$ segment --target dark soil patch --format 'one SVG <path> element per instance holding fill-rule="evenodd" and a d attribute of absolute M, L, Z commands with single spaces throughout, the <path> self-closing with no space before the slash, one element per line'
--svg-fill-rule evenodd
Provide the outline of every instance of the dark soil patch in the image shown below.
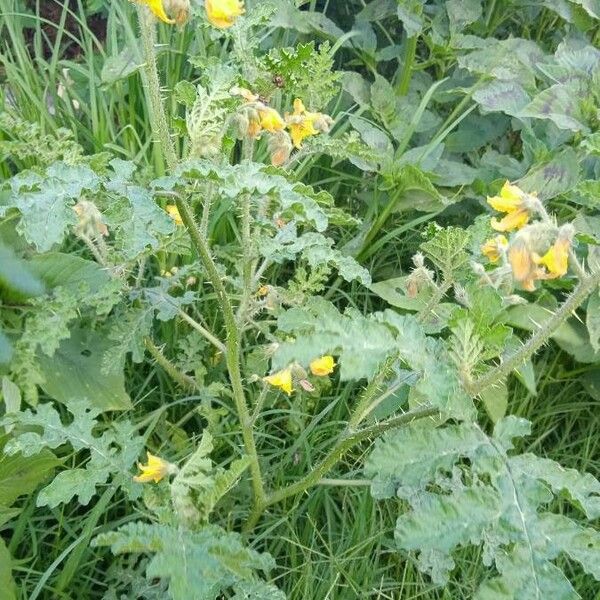
<path fill-rule="evenodd" d="M 68 2 L 53 0 L 28 0 L 28 6 L 41 20 L 41 27 L 44 33 L 43 46 L 44 55 L 47 59 L 51 54 L 57 38 L 64 11 L 68 10 L 65 22 L 65 28 L 74 36 L 75 40 L 63 34 L 61 42 L 61 53 L 63 58 L 73 59 L 79 57 L 83 51 L 80 45 L 75 41 L 81 37 L 81 27 L 74 15 L 78 13 L 77 0 L 68 0 Z M 86 17 L 87 26 L 102 43 L 106 36 L 106 18 L 100 14 L 93 14 Z M 33 29 L 28 29 L 24 33 L 29 48 L 33 55 L 33 39 L 35 33 Z"/>

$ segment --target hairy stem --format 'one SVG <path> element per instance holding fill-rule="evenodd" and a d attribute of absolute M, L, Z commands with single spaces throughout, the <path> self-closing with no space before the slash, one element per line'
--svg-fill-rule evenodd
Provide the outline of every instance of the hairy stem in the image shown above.
<path fill-rule="evenodd" d="M 450 277 L 445 277 L 440 286 L 437 287 L 431 298 L 426 305 L 418 315 L 417 318 L 420 323 L 423 323 L 429 315 L 438 305 L 452 286 L 454 282 Z"/>
<path fill-rule="evenodd" d="M 578 285 L 558 309 L 529 338 L 518 350 L 496 367 L 492 369 L 478 379 L 466 385 L 467 391 L 473 396 L 477 396 L 486 388 L 501 380 L 534 354 L 549 339 L 552 334 L 585 300 L 600 282 L 600 271 L 588 275 L 579 281 Z"/>
<path fill-rule="evenodd" d="M 145 6 L 138 6 L 137 10 L 143 49 L 145 82 L 150 104 L 149 108 L 152 130 L 161 148 L 163 157 L 169 170 L 173 170 L 178 162 L 174 146 L 169 131 L 168 123 L 162 99 L 160 81 L 157 66 L 155 45 L 157 41 L 155 19 L 149 9 Z"/>
<path fill-rule="evenodd" d="M 227 336 L 225 346 L 226 362 L 237 412 L 240 423 L 245 450 L 249 457 L 255 503 L 260 504 L 264 501 L 265 493 L 254 437 L 251 419 L 244 392 L 240 367 L 240 337 L 232 306 L 221 277 L 210 253 L 206 238 L 202 236 L 196 224 L 192 210 L 184 198 L 177 196 L 176 203 L 183 222 L 198 253 L 201 261 L 216 292 L 223 316 Z M 157 70 L 155 49 L 156 32 L 154 19 L 145 6 L 139 6 L 138 11 L 144 54 L 146 79 L 150 101 L 152 127 L 162 146 L 166 162 L 170 170 L 174 169 L 177 163 L 177 158 L 173 144 L 169 134 L 168 125 L 160 91 L 160 81 Z"/>
<path fill-rule="evenodd" d="M 211 283 L 216 292 L 218 301 L 222 311 L 227 336 L 225 346 L 225 353 L 227 366 L 237 412 L 240 423 L 245 450 L 250 460 L 250 466 L 255 502 L 258 505 L 263 503 L 265 495 L 263 481 L 254 436 L 252 422 L 244 392 L 240 367 L 240 335 L 232 305 L 215 263 L 212 258 L 206 241 L 200 234 L 190 207 L 182 197 L 177 197 L 176 204 L 183 222 L 197 251 Z"/>
<path fill-rule="evenodd" d="M 280 502 L 289 497 L 297 495 L 318 484 L 326 473 L 330 471 L 351 448 L 361 442 L 374 437 L 390 429 L 405 425 L 417 420 L 437 415 L 440 411 L 434 407 L 426 406 L 397 416 L 356 431 L 346 429 L 341 435 L 338 440 L 323 459 L 308 473 L 298 481 L 277 490 L 264 499 L 263 503 L 255 506 L 244 527 L 244 531 L 250 531 L 254 526 L 266 508 Z"/>
<path fill-rule="evenodd" d="M 192 390 L 197 390 L 199 387 L 195 379 L 182 372 L 166 357 L 158 346 L 153 342 L 151 338 L 147 337 L 144 340 L 145 347 L 150 353 L 156 362 L 171 378 L 185 389 Z"/>
<path fill-rule="evenodd" d="M 213 334 L 182 310 L 179 310 L 178 313 L 180 317 L 184 320 L 193 328 L 197 331 L 218 349 L 220 352 L 225 353 L 226 349 L 225 345 Z"/>

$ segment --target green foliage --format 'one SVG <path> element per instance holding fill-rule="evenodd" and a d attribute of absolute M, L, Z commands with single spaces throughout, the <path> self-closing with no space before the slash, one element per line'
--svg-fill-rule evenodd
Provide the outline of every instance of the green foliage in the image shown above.
<path fill-rule="evenodd" d="M 109 545 L 114 554 L 131 553 L 147 553 L 153 555 L 145 571 L 148 579 L 159 578 L 169 580 L 169 593 L 174 600 L 214 600 L 231 587 L 237 588 L 238 597 L 254 597 L 247 595 L 251 584 L 265 597 L 278 597 L 272 587 L 254 582 L 255 571 L 268 572 L 274 565 L 271 557 L 267 554 L 261 554 L 244 546 L 238 534 L 227 532 L 218 526 L 206 526 L 195 532 L 185 532 L 171 526 L 136 522 L 125 525 L 117 531 L 100 535 L 94 541 L 94 545 Z"/>
<path fill-rule="evenodd" d="M 454 370 L 444 345 L 437 339 L 425 335 L 422 328 L 414 317 L 398 315 L 390 310 L 365 317 L 351 308 L 342 315 L 332 304 L 320 299 L 314 299 L 301 308 L 292 308 L 279 316 L 278 327 L 280 331 L 294 335 L 294 340 L 280 343 L 273 358 L 274 367 L 278 368 L 295 361 L 305 366 L 319 356 L 330 354 L 339 356 L 341 380 L 372 379 L 387 358 L 396 357 L 416 374 L 415 392 L 428 403 L 439 408 L 443 413 L 460 418 L 472 415 L 473 409 L 471 401 L 460 388 L 456 371 Z"/>
<path fill-rule="evenodd" d="M 65 424 L 56 410 L 48 403 L 38 405 L 36 411 L 27 410 L 6 415 L 2 421 L 3 425 L 17 428 L 14 436 L 6 443 L 4 451 L 10 456 L 20 453 L 25 457 L 30 457 L 49 449 L 56 449 L 68 443 L 75 452 L 83 451 L 87 454 L 85 466 L 63 470 L 38 494 L 37 505 L 55 507 L 76 497 L 81 504 L 87 505 L 96 493 L 96 487 L 110 482 L 114 485 L 121 486 L 134 498 L 138 492 L 137 488 L 132 482 L 129 470 L 143 447 L 143 440 L 135 434 L 135 429 L 130 423 L 115 421 L 99 435 L 95 433 L 98 427 L 97 417 L 101 411 L 89 407 L 89 403 L 83 401 L 79 403 L 71 403 L 69 407 L 73 419 L 71 423 Z"/>
<path fill-rule="evenodd" d="M 457 547 L 483 543 L 485 563 L 496 567 L 499 575 L 483 583 L 476 596 L 480 598 L 492 597 L 493 590 L 504 590 L 511 598 L 555 597 L 574 598 L 579 597 L 563 573 L 552 561 L 564 552 L 587 572 L 600 580 L 597 567 L 600 548 L 600 536 L 595 530 L 581 526 L 573 519 L 546 509 L 553 496 L 563 492 L 592 520 L 599 515 L 598 495 L 600 482 L 590 475 L 563 468 L 553 461 L 530 454 L 512 454 L 513 440 L 530 432 L 530 424 L 522 419 L 508 417 L 496 423 L 493 436 L 488 436 L 477 424 L 463 424 L 435 429 L 412 426 L 386 435 L 377 443 L 365 466 L 365 473 L 373 479 L 372 492 L 378 498 L 388 498 L 396 494 L 410 504 L 409 511 L 399 516 L 396 525 L 395 538 L 398 549 L 419 552 L 418 566 L 438 584 L 444 584 L 455 565 L 452 554 Z"/>
<path fill-rule="evenodd" d="M 400 0 L 329 2 L 248 2 L 229 27 L 214 27 L 202 3 L 192 3 L 188 22 L 176 1 L 163 4 L 182 25 L 159 24 L 147 8 L 127 2 L 35 3 L 7 0 L 0 21 L 3 42 L 0 105 L 0 420 L 0 586 L 7 598 L 199 599 L 368 598 L 591 598 L 597 594 L 600 537 L 590 523 L 600 517 L 597 444 L 600 352 L 599 299 L 600 182 L 598 6 L 590 1 L 507 2 Z M 487 202 L 507 180 L 536 197 L 516 195 L 530 222 L 498 239 L 489 219 L 504 217 Z M 157 470 L 146 484 L 134 481 L 134 465 L 145 449 Z M 552 254 L 566 251 L 567 269 L 551 269 Z M 372 496 L 357 476 L 365 461 Z M 303 100 L 308 112 L 291 114 L 295 98 Z M 392 531 L 401 557 L 389 551 Z"/>
<path fill-rule="evenodd" d="M 196 450 L 179 470 L 171 484 L 171 493 L 173 506 L 180 520 L 192 527 L 200 521 L 206 522 L 220 499 L 237 483 L 249 464 L 248 458 L 243 458 L 233 461 L 227 470 L 220 468 L 214 468 L 211 459 L 207 457 L 213 450 L 212 436 L 205 430 Z"/>

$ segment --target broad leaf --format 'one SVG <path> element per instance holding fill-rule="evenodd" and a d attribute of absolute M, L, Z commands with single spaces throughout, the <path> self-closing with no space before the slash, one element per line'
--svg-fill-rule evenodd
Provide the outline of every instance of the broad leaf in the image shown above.
<path fill-rule="evenodd" d="M 106 373 L 101 370 L 103 357 L 110 352 L 113 344 L 103 336 L 90 330 L 74 329 L 70 338 L 63 340 L 53 356 L 39 355 L 40 369 L 44 377 L 43 388 L 46 393 L 56 400 L 70 407 L 72 403 L 84 400 L 90 405 L 102 411 L 113 410 L 125 410 L 131 408 L 131 401 L 125 389 L 122 363 Z"/>
<path fill-rule="evenodd" d="M 207 526 L 195 532 L 187 531 L 164 525 L 136 522 L 125 525 L 117 531 L 100 535 L 93 542 L 93 546 L 110 546 L 113 554 L 134 553 L 144 553 L 152 555 L 145 572 L 149 579 L 160 578 L 169 582 L 169 594 L 175 600 L 214 600 L 230 588 L 244 581 L 254 581 L 254 571 L 268 572 L 274 565 L 272 558 L 267 554 L 261 554 L 244 546 L 239 534 L 227 532 L 216 526 Z"/>

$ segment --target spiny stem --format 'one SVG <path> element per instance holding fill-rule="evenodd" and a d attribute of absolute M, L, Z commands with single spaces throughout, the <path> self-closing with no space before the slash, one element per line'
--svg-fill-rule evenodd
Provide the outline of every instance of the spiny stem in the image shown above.
<path fill-rule="evenodd" d="M 206 238 L 202 236 L 196 224 L 192 210 L 184 198 L 177 195 L 176 205 L 216 293 L 223 315 L 227 336 L 225 346 L 226 362 L 237 412 L 240 423 L 245 450 L 249 458 L 256 505 L 264 503 L 265 493 L 249 410 L 246 401 L 240 367 L 240 337 L 232 306 L 221 277 L 210 253 Z M 145 61 L 145 70 L 150 101 L 152 127 L 162 146 L 167 165 L 171 171 L 177 166 L 177 157 L 170 136 L 160 90 L 160 81 L 157 70 L 155 49 L 156 33 L 154 19 L 145 6 L 139 6 L 138 11 Z"/>
<path fill-rule="evenodd" d="M 438 415 L 439 411 L 436 407 L 426 406 L 397 416 L 356 431 L 346 430 L 318 465 L 298 481 L 277 490 L 265 498 L 264 503 L 255 506 L 244 526 L 244 531 L 251 531 L 266 508 L 287 498 L 302 493 L 312 486 L 318 485 L 323 477 L 344 455 L 350 449 L 361 442 L 374 437 L 388 430 L 425 418 Z"/>
<path fill-rule="evenodd" d="M 418 314 L 417 319 L 422 324 L 433 310 L 434 310 L 450 289 L 454 283 L 451 277 L 445 277 L 443 281 L 439 287 L 437 287 L 432 297 L 420 313 Z"/>
<path fill-rule="evenodd" d="M 225 346 L 225 353 L 227 366 L 237 412 L 240 423 L 245 450 L 250 460 L 250 466 L 255 502 L 258 505 L 263 503 L 265 496 L 264 486 L 255 442 L 251 418 L 245 396 L 240 368 L 240 342 L 239 331 L 232 305 L 220 275 L 210 253 L 207 243 L 198 230 L 192 211 L 188 204 L 182 197 L 177 197 L 176 204 L 183 222 L 197 251 L 217 296 L 222 312 L 227 336 Z"/>
<path fill-rule="evenodd" d="M 143 339 L 145 346 L 155 360 L 171 378 L 184 388 L 189 390 L 200 389 L 200 388 L 195 379 L 182 372 L 164 355 L 159 347 L 153 342 L 151 338 L 147 337 Z"/>
<path fill-rule="evenodd" d="M 178 311 L 179 316 L 183 319 L 193 328 L 197 331 L 218 349 L 220 352 L 225 353 L 226 349 L 225 345 L 213 334 L 182 310 Z"/>
<path fill-rule="evenodd" d="M 588 275 L 579 281 L 578 285 L 558 309 L 553 313 L 551 317 L 542 324 L 517 351 L 496 367 L 492 369 L 478 379 L 466 386 L 468 391 L 472 396 L 476 396 L 489 386 L 501 380 L 534 354 L 549 339 L 552 334 L 585 300 L 593 290 L 600 282 L 600 271 Z"/>
<path fill-rule="evenodd" d="M 157 41 L 155 18 L 146 6 L 138 6 L 137 10 L 143 48 L 145 81 L 150 105 L 150 115 L 152 130 L 157 137 L 167 166 L 171 172 L 177 164 L 177 158 L 171 137 L 162 99 L 160 81 L 157 66 L 155 45 Z"/>

